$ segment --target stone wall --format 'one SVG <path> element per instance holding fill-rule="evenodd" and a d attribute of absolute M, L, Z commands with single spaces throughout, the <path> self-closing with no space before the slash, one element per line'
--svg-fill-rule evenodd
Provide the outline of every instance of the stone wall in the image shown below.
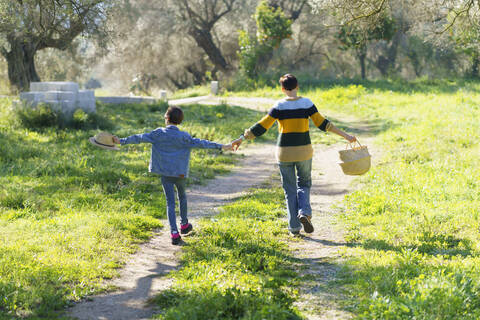
<path fill-rule="evenodd" d="M 156 98 L 149 97 L 127 96 L 106 96 L 104 97 L 97 97 L 96 100 L 103 103 L 110 104 L 141 104 L 139 103 L 148 104 L 153 104 L 157 102 Z"/>
<path fill-rule="evenodd" d="M 96 112 L 96 108 L 95 95 L 93 90 L 79 90 L 78 84 L 73 82 L 32 82 L 30 85 L 30 92 L 24 92 L 20 93 L 20 100 L 34 107 L 41 103 L 45 103 L 62 112 L 67 115 L 72 115 L 76 109 L 80 108 L 86 112 L 91 113 Z"/>

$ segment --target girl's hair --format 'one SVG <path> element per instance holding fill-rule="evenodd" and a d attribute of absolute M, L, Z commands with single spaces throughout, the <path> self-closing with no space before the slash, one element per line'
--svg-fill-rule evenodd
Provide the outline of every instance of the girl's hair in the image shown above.
<path fill-rule="evenodd" d="M 173 124 L 181 124 L 184 118 L 184 116 L 183 112 L 181 108 L 176 106 L 170 106 L 167 110 L 165 114 L 165 119 L 167 119 L 167 121 Z"/>
<path fill-rule="evenodd" d="M 281 77 L 280 78 L 279 82 L 284 89 L 289 91 L 294 89 L 297 87 L 298 83 L 296 77 L 291 74 L 286 74 Z"/>

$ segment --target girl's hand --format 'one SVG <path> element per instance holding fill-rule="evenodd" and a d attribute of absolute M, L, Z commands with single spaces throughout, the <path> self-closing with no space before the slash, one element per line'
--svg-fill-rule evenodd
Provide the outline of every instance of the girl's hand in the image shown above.
<path fill-rule="evenodd" d="M 233 146 L 231 143 L 229 144 L 222 145 L 222 150 L 225 151 L 234 151 Z"/>
<path fill-rule="evenodd" d="M 233 151 L 237 151 L 242 142 L 242 139 L 240 138 L 238 139 L 237 139 L 231 142 L 231 143 L 233 150 Z"/>
<path fill-rule="evenodd" d="M 118 137 L 117 136 L 113 136 L 112 139 L 114 144 L 115 143 L 116 144 L 120 144 L 120 141 Z"/>

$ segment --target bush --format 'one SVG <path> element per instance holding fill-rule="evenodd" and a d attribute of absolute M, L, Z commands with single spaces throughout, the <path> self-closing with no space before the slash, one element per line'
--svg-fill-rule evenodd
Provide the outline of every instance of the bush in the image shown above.
<path fill-rule="evenodd" d="M 22 104 L 16 107 L 14 111 L 15 115 L 21 126 L 28 128 L 41 128 L 52 127 L 57 125 L 64 120 L 60 112 L 54 110 L 51 106 L 42 104 L 34 108 Z"/>
<path fill-rule="evenodd" d="M 166 112 L 167 108 L 168 110 L 168 106 L 169 106 L 167 101 L 160 101 L 154 104 L 148 105 L 148 110 L 152 112 L 158 112 L 158 111 L 162 112 Z"/>
<path fill-rule="evenodd" d="M 114 126 L 108 119 L 96 113 L 86 113 L 81 109 L 77 109 L 74 113 L 72 119 L 67 123 L 67 127 L 71 127 L 71 128 L 84 130 L 93 129 L 111 130 Z"/>
<path fill-rule="evenodd" d="M 13 114 L 20 126 L 29 129 L 41 129 L 55 127 L 62 129 L 69 128 L 84 130 L 93 129 L 113 129 L 113 124 L 108 119 L 95 113 L 87 113 L 80 109 L 76 109 L 71 119 L 69 119 L 60 111 L 47 104 L 41 104 L 36 107 L 32 107 L 24 104 L 21 104 L 13 108 Z"/>
<path fill-rule="evenodd" d="M 239 30 L 239 45 L 240 49 L 238 53 L 240 72 L 249 79 L 257 79 L 261 71 L 266 70 L 273 53 L 280 45 L 283 40 L 291 37 L 292 31 L 291 26 L 292 22 L 286 18 L 284 13 L 280 7 L 276 8 L 270 6 L 266 1 L 262 1 L 257 7 L 255 17 L 257 28 L 256 37 L 251 37 L 247 31 Z"/>

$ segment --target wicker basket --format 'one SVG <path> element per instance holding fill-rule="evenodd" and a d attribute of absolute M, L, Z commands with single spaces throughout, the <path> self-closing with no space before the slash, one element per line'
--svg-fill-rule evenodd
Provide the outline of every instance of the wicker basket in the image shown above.
<path fill-rule="evenodd" d="M 369 171 L 369 170 L 371 166 L 371 156 L 367 156 L 369 157 L 364 157 L 359 159 L 347 162 L 341 163 L 340 164 L 341 167 L 345 175 L 361 175 Z"/>
<path fill-rule="evenodd" d="M 371 155 L 369 154 L 367 146 L 363 146 L 357 141 L 358 146 L 350 144 L 348 145 L 346 150 L 339 151 L 340 158 L 343 162 L 340 165 L 345 175 L 361 175 L 365 173 L 370 169 L 371 165 Z M 347 148 L 350 146 L 350 149 Z"/>
<path fill-rule="evenodd" d="M 347 146 L 346 150 L 343 150 L 339 151 L 339 155 L 342 162 L 347 162 L 357 160 L 366 157 L 370 156 L 367 146 L 362 146 L 357 140 L 357 142 L 352 145 L 353 144 L 347 144 Z"/>

